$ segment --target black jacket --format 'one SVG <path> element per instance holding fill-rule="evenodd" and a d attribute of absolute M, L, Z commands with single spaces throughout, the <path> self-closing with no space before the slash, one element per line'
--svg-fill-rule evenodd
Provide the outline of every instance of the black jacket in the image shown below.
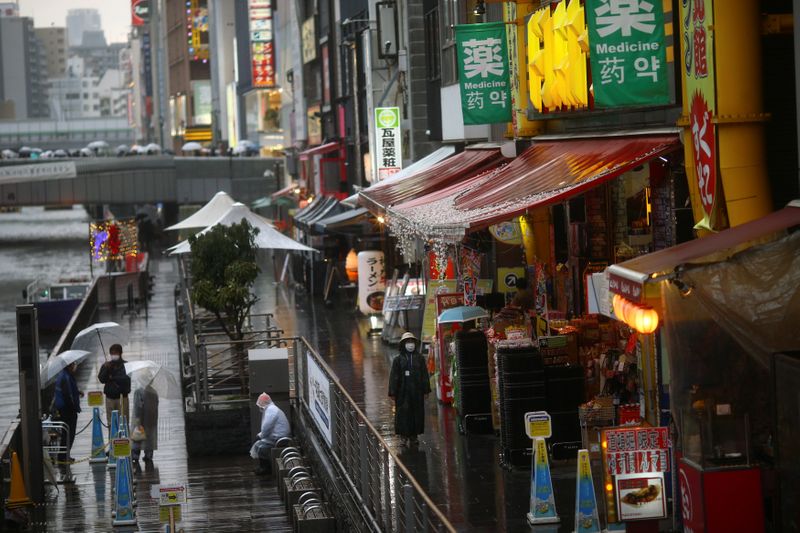
<path fill-rule="evenodd" d="M 131 381 L 125 370 L 124 362 L 122 360 L 114 362 L 107 362 L 103 364 L 99 372 L 98 377 L 99 381 L 105 384 L 103 392 L 107 398 L 113 399 L 117 399 L 121 396 L 126 396 L 130 393 L 131 387 Z"/>

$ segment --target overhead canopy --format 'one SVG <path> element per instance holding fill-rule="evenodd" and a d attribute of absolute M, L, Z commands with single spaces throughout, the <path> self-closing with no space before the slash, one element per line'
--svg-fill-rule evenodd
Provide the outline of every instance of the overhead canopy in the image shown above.
<path fill-rule="evenodd" d="M 793 200 L 787 207 L 756 220 L 720 232 L 648 254 L 608 267 L 609 283 L 610 290 L 633 301 L 639 301 L 643 292 L 643 284 L 649 280 L 674 273 L 677 268 L 687 264 L 715 262 L 724 260 L 756 242 L 775 235 L 790 228 L 800 225 L 800 200 Z"/>
<path fill-rule="evenodd" d="M 329 216 L 337 215 L 347 209 L 339 201 L 332 197 L 329 197 L 327 203 L 323 205 L 316 211 L 306 216 L 301 220 L 295 220 L 295 223 L 303 229 L 309 230 L 313 228 L 315 223 L 320 220 Z"/>
<path fill-rule="evenodd" d="M 271 194 L 270 198 L 274 200 L 280 197 L 287 196 L 293 193 L 294 189 L 298 187 L 297 183 L 293 183 L 288 186 L 281 189 Z"/>
<path fill-rule="evenodd" d="M 426 169 L 449 157 L 455 153 L 455 147 L 450 145 L 441 147 L 433 152 L 385 179 L 362 190 L 361 192 L 366 192 L 371 190 L 375 187 L 398 182 Z M 343 200 L 342 203 L 353 207 L 357 206 L 359 193 L 356 193 Z"/>
<path fill-rule="evenodd" d="M 390 227 L 394 233 L 411 231 L 421 236 L 437 235 L 453 242 L 459 242 L 466 232 L 513 218 L 534 207 L 549 205 L 570 198 L 634 168 L 653 158 L 678 149 L 680 145 L 677 134 L 644 134 L 580 139 L 538 141 L 510 163 L 484 175 L 460 181 L 448 188 L 434 187 L 427 195 L 392 207 L 389 219 Z"/>
<path fill-rule="evenodd" d="M 323 218 L 314 223 L 313 228 L 317 233 L 323 233 L 327 231 L 340 230 L 344 228 L 353 227 L 357 226 L 368 220 L 371 215 L 366 208 L 359 208 L 348 210 L 335 215 Z"/>
<path fill-rule="evenodd" d="M 340 148 L 340 143 L 336 142 L 329 142 L 319 146 L 313 147 L 301 152 L 299 152 L 298 157 L 302 160 L 307 159 L 312 156 L 315 155 L 328 153 L 336 150 Z"/>
<path fill-rule="evenodd" d="M 388 207 L 416 198 L 463 180 L 496 166 L 505 161 L 498 147 L 484 149 L 469 149 L 439 162 L 422 171 L 395 182 L 382 182 L 359 193 L 359 203 L 377 215 L 383 215 Z"/>
<path fill-rule="evenodd" d="M 254 227 L 260 229 L 255 238 L 255 244 L 258 249 L 278 249 L 302 251 L 316 251 L 284 235 L 275 229 L 267 220 L 251 211 L 243 204 L 235 202 L 226 213 L 211 225 L 203 230 L 198 235 L 204 234 L 211 230 L 214 226 L 221 225 L 229 226 L 240 222 L 245 219 Z M 192 250 L 189 241 L 185 240 L 169 250 L 171 255 L 188 253 Z"/>
<path fill-rule="evenodd" d="M 227 212 L 230 207 L 234 204 L 234 200 L 224 191 L 220 191 L 214 195 L 211 200 L 196 212 L 184 220 L 165 229 L 168 230 L 179 230 L 205 228 L 214 223 L 223 215 Z"/>
<path fill-rule="evenodd" d="M 316 200 L 294 215 L 294 221 L 295 225 L 303 226 L 306 220 L 315 218 L 320 213 L 325 211 L 336 203 L 336 199 L 328 196 L 320 196 Z"/>

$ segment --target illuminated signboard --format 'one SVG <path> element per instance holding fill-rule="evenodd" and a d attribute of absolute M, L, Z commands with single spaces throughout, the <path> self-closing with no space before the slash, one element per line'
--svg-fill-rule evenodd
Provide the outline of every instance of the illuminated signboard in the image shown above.
<path fill-rule="evenodd" d="M 271 0 L 249 0 L 249 24 L 251 53 L 252 87 L 274 87 L 276 82 L 275 77 L 275 59 L 273 35 L 273 10 Z"/>
<path fill-rule="evenodd" d="M 138 229 L 135 220 L 117 220 L 90 223 L 90 240 L 91 254 L 93 259 L 101 262 L 122 259 L 129 255 L 136 255 L 138 251 Z"/>

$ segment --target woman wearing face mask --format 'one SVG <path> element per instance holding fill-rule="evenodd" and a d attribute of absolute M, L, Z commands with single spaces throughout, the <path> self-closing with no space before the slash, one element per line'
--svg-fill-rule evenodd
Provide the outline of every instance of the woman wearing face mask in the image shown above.
<path fill-rule="evenodd" d="M 417 351 L 419 344 L 418 340 L 411 332 L 406 332 L 401 337 L 399 355 L 393 360 L 389 378 L 389 395 L 395 402 L 395 433 L 401 436 L 401 446 L 418 445 L 418 435 L 424 433 L 424 418 L 425 398 L 430 392 L 429 377 L 425 360 Z"/>
<path fill-rule="evenodd" d="M 113 410 L 117 410 L 121 416 L 129 417 L 129 405 L 128 396 L 131 390 L 131 381 L 125 370 L 125 362 L 122 358 L 122 347 L 118 344 L 114 344 L 109 348 L 110 360 L 103 364 L 98 374 L 98 380 L 104 384 L 104 393 L 106 400 L 107 423 L 110 428 L 111 422 L 111 414 Z"/>

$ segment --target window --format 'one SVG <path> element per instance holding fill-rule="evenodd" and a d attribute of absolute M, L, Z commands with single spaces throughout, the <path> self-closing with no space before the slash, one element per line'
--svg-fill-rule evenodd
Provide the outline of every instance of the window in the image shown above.
<path fill-rule="evenodd" d="M 89 97 L 89 93 L 83 93 L 83 99 L 87 99 L 88 101 Z"/>
<path fill-rule="evenodd" d="M 442 85 L 446 86 L 456 83 L 458 79 L 457 74 L 456 62 L 457 58 L 455 42 L 455 25 L 460 24 L 458 6 L 458 0 L 441 0 L 441 28 L 440 35 L 445 36 L 442 40 L 440 62 L 440 76 L 442 81 Z"/>
<path fill-rule="evenodd" d="M 424 24 L 425 32 L 426 64 L 426 74 L 429 81 L 437 80 L 441 78 L 441 45 L 439 27 L 439 11 L 437 6 L 425 14 Z"/>

